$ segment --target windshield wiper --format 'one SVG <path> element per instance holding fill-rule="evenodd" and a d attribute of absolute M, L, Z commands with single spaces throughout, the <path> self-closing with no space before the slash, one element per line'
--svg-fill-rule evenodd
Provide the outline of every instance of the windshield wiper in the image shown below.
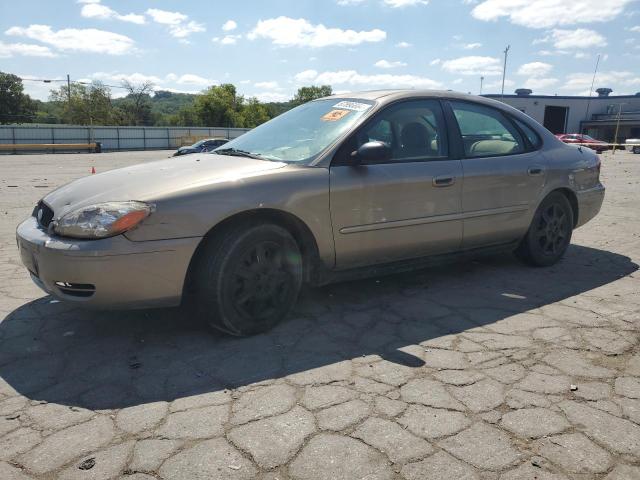
<path fill-rule="evenodd" d="M 257 154 L 242 150 L 233 148 L 226 148 L 222 149 L 218 149 L 211 152 L 215 154 L 224 155 L 237 156 L 263 160 L 265 158 L 258 154 Z"/>

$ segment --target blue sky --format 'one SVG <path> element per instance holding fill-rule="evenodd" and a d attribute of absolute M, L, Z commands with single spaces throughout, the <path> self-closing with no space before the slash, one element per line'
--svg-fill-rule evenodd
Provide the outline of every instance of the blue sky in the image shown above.
<path fill-rule="evenodd" d="M 119 85 L 122 80 L 153 82 L 156 88 L 195 93 L 212 84 L 227 82 L 236 84 L 241 93 L 267 101 L 289 99 L 300 85 L 331 84 L 336 92 L 396 87 L 441 88 L 477 93 L 484 75 L 484 93 L 499 93 L 502 67 L 502 50 L 510 43 L 506 93 L 525 86 L 540 94 L 588 94 L 597 55 L 602 54 L 595 87 L 613 87 L 614 95 L 640 92 L 640 2 L 633 0 L 252 0 L 221 1 L 185 0 L 179 2 L 164 0 L 44 0 L 1 1 L 0 6 L 0 69 L 27 78 L 65 79 L 68 72 L 73 80 L 100 80 L 109 85 Z M 37 98 L 46 99 L 50 85 L 25 81 L 26 91 Z M 113 89 L 114 96 L 123 90 Z"/>

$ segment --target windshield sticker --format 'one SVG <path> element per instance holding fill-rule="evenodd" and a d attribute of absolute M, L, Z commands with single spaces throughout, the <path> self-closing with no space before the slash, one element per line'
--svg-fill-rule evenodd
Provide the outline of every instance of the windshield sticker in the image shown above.
<path fill-rule="evenodd" d="M 323 121 L 330 121 L 332 122 L 337 121 L 343 118 L 351 112 L 348 110 L 344 110 L 334 109 L 322 116 L 321 119 Z"/>
<path fill-rule="evenodd" d="M 360 112 L 368 110 L 372 105 L 367 104 L 349 101 L 342 101 L 332 107 L 335 109 L 344 109 L 356 111 Z"/>

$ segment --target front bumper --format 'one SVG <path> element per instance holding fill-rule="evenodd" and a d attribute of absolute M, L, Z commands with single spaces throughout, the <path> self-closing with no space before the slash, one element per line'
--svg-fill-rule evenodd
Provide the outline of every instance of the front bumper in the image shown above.
<path fill-rule="evenodd" d="M 18 226 L 16 236 L 22 262 L 29 271 L 35 283 L 46 292 L 61 300 L 72 301 L 87 307 L 104 308 L 142 308 L 156 306 L 172 306 L 180 303 L 189 263 L 201 238 L 195 238 L 134 242 L 121 235 L 99 240 L 81 240 L 52 236 L 39 226 L 35 217 L 30 217 Z"/>
<path fill-rule="evenodd" d="M 576 226 L 576 228 L 583 225 L 595 217 L 599 213 L 605 196 L 605 187 L 601 183 L 596 186 L 582 191 L 577 191 L 576 193 L 578 204 L 578 220 Z"/>

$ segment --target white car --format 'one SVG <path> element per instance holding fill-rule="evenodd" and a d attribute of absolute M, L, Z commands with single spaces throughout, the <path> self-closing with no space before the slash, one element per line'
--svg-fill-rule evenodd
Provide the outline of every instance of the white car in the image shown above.
<path fill-rule="evenodd" d="M 631 147 L 631 149 L 634 154 L 640 154 L 640 138 L 636 138 L 632 139 L 627 139 L 625 143 L 626 143 L 626 145 Z"/>

